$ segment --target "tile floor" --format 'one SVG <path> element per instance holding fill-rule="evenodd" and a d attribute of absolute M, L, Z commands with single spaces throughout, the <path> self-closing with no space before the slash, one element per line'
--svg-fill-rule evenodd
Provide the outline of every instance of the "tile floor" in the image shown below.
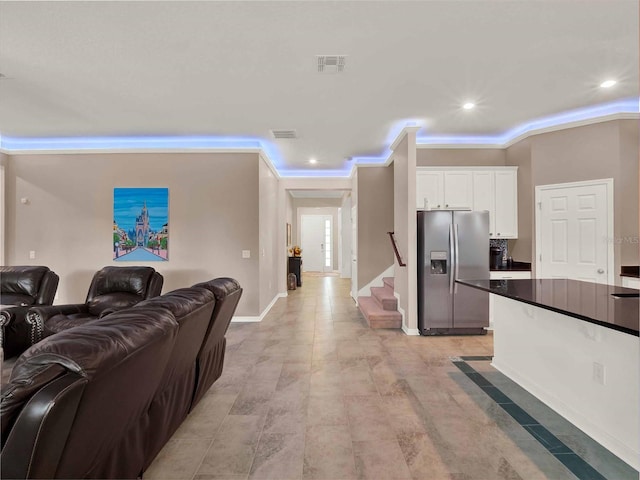
<path fill-rule="evenodd" d="M 484 356 L 492 354 L 492 335 L 461 337 L 412 337 L 395 330 L 369 330 L 349 295 L 350 282 L 336 277 L 307 276 L 302 287 L 279 300 L 261 323 L 232 324 L 227 334 L 228 344 L 224 373 L 146 471 L 143 479 L 281 479 L 384 479 L 457 480 L 576 479 L 574 475 L 450 361 L 451 356 Z M 574 428 L 565 428 L 562 418 L 535 404 L 537 420 L 558 424 L 564 442 L 600 463 L 615 465 L 608 470 L 624 479 L 635 473 Z M 484 362 L 473 362 L 474 368 L 522 402 L 536 402 Z"/>

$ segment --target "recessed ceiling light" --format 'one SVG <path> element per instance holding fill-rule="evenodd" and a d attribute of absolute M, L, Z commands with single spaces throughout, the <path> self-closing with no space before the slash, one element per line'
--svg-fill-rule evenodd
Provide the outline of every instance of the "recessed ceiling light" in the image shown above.
<path fill-rule="evenodd" d="M 311 158 L 309 161 L 310 164 L 316 164 L 317 162 L 318 161 L 314 158 Z"/>
<path fill-rule="evenodd" d="M 600 85 L 601 88 L 610 88 L 616 84 L 618 82 L 615 80 L 607 80 L 603 82 Z"/>
<path fill-rule="evenodd" d="M 473 109 L 475 106 L 475 104 L 471 102 L 468 102 L 463 105 L 463 107 L 464 109 L 469 110 Z"/>

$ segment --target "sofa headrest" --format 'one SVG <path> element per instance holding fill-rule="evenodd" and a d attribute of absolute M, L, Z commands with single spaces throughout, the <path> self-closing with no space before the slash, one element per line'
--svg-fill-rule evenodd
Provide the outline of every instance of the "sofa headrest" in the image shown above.
<path fill-rule="evenodd" d="M 214 294 L 210 291 L 202 288 L 195 288 L 182 288 L 167 293 L 161 296 L 146 300 L 138 304 L 135 308 L 144 308 L 161 307 L 171 311 L 178 321 L 185 316 L 209 302 L 215 302 Z"/>
<path fill-rule="evenodd" d="M 204 288 L 214 293 L 216 301 L 221 301 L 227 296 L 242 289 L 241 286 L 235 279 L 226 277 L 221 277 L 205 282 L 201 282 L 192 286 L 195 287 Z"/>
<path fill-rule="evenodd" d="M 105 267 L 95 274 L 92 284 L 92 296 L 96 296 L 105 294 L 118 292 L 131 293 L 140 296 L 145 296 L 151 278 L 156 271 L 151 267 L 141 267 L 137 266 L 129 267 L 117 267 L 109 266 Z"/>
<path fill-rule="evenodd" d="M 29 296 L 35 298 L 38 294 L 42 280 L 45 274 L 50 271 L 48 267 L 44 266 L 13 266 L 11 267 L 0 267 L 0 292 L 3 294 L 16 294 Z"/>

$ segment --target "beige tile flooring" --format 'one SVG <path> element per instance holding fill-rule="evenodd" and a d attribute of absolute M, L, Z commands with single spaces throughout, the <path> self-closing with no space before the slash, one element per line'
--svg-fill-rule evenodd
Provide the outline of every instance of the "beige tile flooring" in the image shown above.
<path fill-rule="evenodd" d="M 305 277 L 303 287 L 278 300 L 262 323 L 232 324 L 227 335 L 228 347 L 223 374 L 193 413 L 189 416 L 144 475 L 143 479 L 328 479 L 449 479 L 462 480 L 576 478 L 450 362 L 451 355 L 492 355 L 492 335 L 456 337 L 414 337 L 395 330 L 369 330 L 349 295 L 350 281 L 334 277 Z"/>

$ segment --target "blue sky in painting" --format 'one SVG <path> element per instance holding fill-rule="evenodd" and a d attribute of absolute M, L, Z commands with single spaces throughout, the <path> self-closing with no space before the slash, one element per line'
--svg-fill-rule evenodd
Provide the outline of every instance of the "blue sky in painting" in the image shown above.
<path fill-rule="evenodd" d="M 114 219 L 119 227 L 127 231 L 135 228 L 135 220 L 141 211 L 145 201 L 149 212 L 151 229 L 158 232 L 164 224 L 168 222 L 168 188 L 114 188 Z"/>

